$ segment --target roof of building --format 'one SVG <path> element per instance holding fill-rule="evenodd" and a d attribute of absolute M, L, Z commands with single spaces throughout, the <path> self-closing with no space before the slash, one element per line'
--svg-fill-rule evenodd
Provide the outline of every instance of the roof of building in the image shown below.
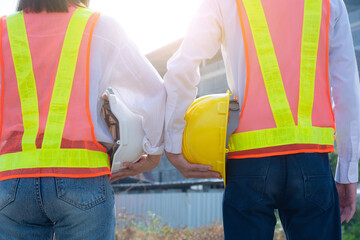
<path fill-rule="evenodd" d="M 160 75 L 162 77 L 164 76 L 167 70 L 166 66 L 167 62 L 180 46 L 183 40 L 183 38 L 158 49 L 146 55 L 146 56 L 151 63 L 153 65 Z"/>
<path fill-rule="evenodd" d="M 220 189 L 224 188 L 223 181 L 218 179 L 190 179 L 190 180 L 171 182 L 165 182 L 147 183 L 140 180 L 136 183 L 130 183 L 112 184 L 112 186 L 116 192 L 139 192 L 155 190 L 176 190 L 187 191 L 193 189 L 197 189 L 201 191 L 205 189 Z M 200 188 L 196 188 L 196 186 L 201 186 Z"/>

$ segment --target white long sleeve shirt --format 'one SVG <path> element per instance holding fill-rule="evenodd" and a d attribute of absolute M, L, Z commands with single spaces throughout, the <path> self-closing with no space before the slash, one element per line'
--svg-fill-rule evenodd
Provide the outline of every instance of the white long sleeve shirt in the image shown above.
<path fill-rule="evenodd" d="M 242 33 L 235 0 L 204 0 L 201 6 L 189 27 L 188 32 L 180 48 L 168 62 L 168 71 L 164 78 L 168 96 L 166 104 L 165 129 L 165 150 L 174 153 L 181 153 L 182 135 L 185 124 L 184 117 L 185 112 L 196 96 L 197 90 L 196 85 L 201 81 L 197 70 L 202 60 L 212 58 L 221 46 L 226 69 L 228 84 L 233 94 L 238 100 L 241 107 L 244 99 L 246 84 L 246 63 Z M 350 26 L 346 8 L 342 0 L 330 0 L 331 5 L 329 38 L 330 44 L 329 68 L 330 74 L 330 83 L 337 129 L 336 132 L 339 157 L 335 181 L 342 183 L 358 182 L 358 162 L 360 150 L 360 95 L 359 78 Z"/>
<path fill-rule="evenodd" d="M 107 87 L 111 87 L 117 91 L 124 102 L 132 111 L 142 116 L 143 126 L 145 133 L 143 144 L 144 151 L 149 154 L 161 154 L 164 150 L 163 134 L 164 124 L 166 93 L 162 79 L 151 64 L 139 51 L 132 41 L 128 39 L 124 31 L 118 23 L 109 17 L 101 15 L 95 27 L 92 42 L 90 60 L 90 108 L 92 119 L 94 125 L 96 138 L 99 142 L 112 144 L 113 140 L 107 128 L 100 111 L 102 104 L 101 96 Z"/>
<path fill-rule="evenodd" d="M 142 123 L 145 134 L 143 141 L 143 147 L 145 152 L 149 154 L 162 154 L 164 149 L 163 136 L 165 110 L 166 92 L 161 78 L 153 67 L 145 57 L 139 52 L 137 48 L 127 37 L 124 31 L 116 21 L 109 17 L 101 15 L 94 29 L 90 57 L 90 87 L 89 92 L 90 110 L 95 132 L 95 136 L 98 142 L 108 146 L 113 143 L 113 139 L 108 130 L 104 120 L 101 114 L 101 109 L 103 102 L 101 98 L 103 93 L 108 87 L 112 87 L 117 94 L 132 111 L 142 116 Z"/>

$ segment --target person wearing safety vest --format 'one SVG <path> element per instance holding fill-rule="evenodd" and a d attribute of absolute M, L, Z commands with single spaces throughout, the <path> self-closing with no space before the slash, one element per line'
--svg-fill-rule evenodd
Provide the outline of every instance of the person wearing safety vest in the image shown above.
<path fill-rule="evenodd" d="M 237 128 L 228 139 L 228 150 L 226 166 L 226 186 L 223 199 L 223 216 L 225 239 L 272 239 L 276 222 L 275 212 L 277 208 L 287 239 L 341 239 L 341 221 L 349 222 L 353 216 L 356 208 L 356 193 L 358 178 L 358 168 L 360 133 L 360 97 L 359 78 L 347 10 L 343 0 L 204 0 L 191 24 L 180 48 L 168 62 L 168 71 L 164 78 L 167 95 L 165 126 L 165 149 L 168 160 L 187 178 L 221 178 L 220 171 L 212 171 L 212 166 L 197 164 L 187 158 L 192 146 L 185 144 L 191 137 L 190 130 L 183 132 L 186 124 L 195 128 L 191 123 L 193 111 L 203 112 L 208 107 L 199 104 L 212 98 L 206 97 L 198 100 L 189 108 L 197 93 L 196 86 L 200 80 L 197 70 L 201 61 L 212 58 L 221 46 L 230 90 L 239 103 L 240 109 Z M 329 163 L 328 153 L 334 151 L 335 136 L 339 158 L 334 182 Z M 213 123 L 213 127 L 223 127 L 209 116 L 206 125 Z M 204 147 L 199 154 L 206 157 L 206 153 L 215 151 Z M 227 113 L 219 104 L 216 111 Z M 210 136 L 205 127 L 201 130 Z M 185 123 L 184 116 L 188 108 L 187 117 Z"/>
<path fill-rule="evenodd" d="M 110 159 L 107 151 L 114 141 L 101 114 L 102 95 L 109 86 L 127 107 L 141 116 L 144 131 L 143 150 L 148 154 L 135 163 L 124 163 L 125 169 L 112 175 L 111 181 L 141 173 L 152 169 L 159 163 L 163 148 L 163 124 L 166 94 L 162 80 L 148 61 L 141 55 L 116 21 L 108 17 L 87 9 L 88 1 L 72 0 L 19 0 L 18 12 L 0 19 L 0 55 L 1 77 L 0 132 L 0 235 L 2 239 L 53 239 L 54 234 L 57 239 L 115 239 L 115 216 L 114 193 L 110 184 Z"/>

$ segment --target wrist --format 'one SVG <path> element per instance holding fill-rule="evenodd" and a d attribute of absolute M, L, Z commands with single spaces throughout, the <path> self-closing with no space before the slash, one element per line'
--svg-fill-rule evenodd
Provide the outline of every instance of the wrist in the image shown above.
<path fill-rule="evenodd" d="M 149 155 L 151 154 L 147 155 L 147 157 L 150 161 L 157 162 L 157 163 L 160 162 L 161 158 L 162 155 Z"/>
<path fill-rule="evenodd" d="M 174 153 L 165 151 L 166 156 L 169 158 L 170 157 L 174 157 L 182 155 L 182 153 Z"/>

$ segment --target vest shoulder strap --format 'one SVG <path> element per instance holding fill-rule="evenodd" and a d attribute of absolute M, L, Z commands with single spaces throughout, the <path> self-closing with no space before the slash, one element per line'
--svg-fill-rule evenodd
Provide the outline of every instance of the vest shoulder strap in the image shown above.
<path fill-rule="evenodd" d="M 75 73 L 80 46 L 86 25 L 93 12 L 79 7 L 74 13 L 69 23 L 65 37 L 57 71 L 49 111 L 42 147 L 44 149 L 59 149 L 61 145 L 62 137 L 64 130 L 67 112 L 72 88 L 73 80 Z"/>
<path fill-rule="evenodd" d="M 24 19 L 23 12 L 21 11 L 7 17 L 7 26 L 10 45 L 17 79 L 23 119 L 24 132 L 22 140 L 22 147 L 23 151 L 32 150 L 36 149 L 35 143 L 39 127 L 39 119 L 38 102 L 36 86 L 31 56 Z"/>
<path fill-rule="evenodd" d="M 274 118 L 277 127 L 284 127 L 295 126 L 294 120 L 291 111 L 284 87 L 280 70 L 268 25 L 264 11 L 260 0 L 243 0 L 244 7 L 245 7 L 254 41 L 256 50 L 268 97 Z"/>

